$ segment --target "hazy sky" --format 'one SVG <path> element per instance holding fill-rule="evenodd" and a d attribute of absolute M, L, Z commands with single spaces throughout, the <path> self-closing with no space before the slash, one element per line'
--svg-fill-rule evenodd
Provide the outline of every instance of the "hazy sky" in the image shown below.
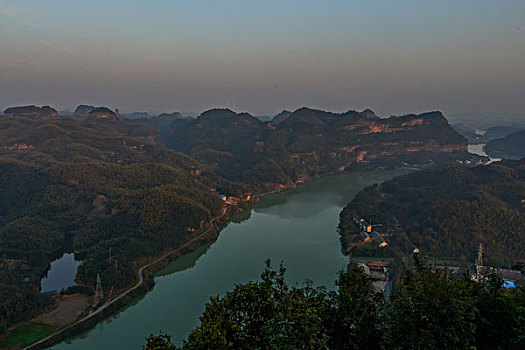
<path fill-rule="evenodd" d="M 281 110 L 307 106 L 336 111 L 370 108 L 383 115 L 439 109 L 450 115 L 472 115 L 497 113 L 508 115 L 525 112 L 525 0 L 327 0 L 321 1 L 251 0 L 84 0 L 0 0 L 0 108 L 23 104 L 49 104 L 58 108 L 72 109 L 80 103 L 102 105 L 127 111 L 198 111 L 218 106 L 259 114 L 274 114 Z"/>

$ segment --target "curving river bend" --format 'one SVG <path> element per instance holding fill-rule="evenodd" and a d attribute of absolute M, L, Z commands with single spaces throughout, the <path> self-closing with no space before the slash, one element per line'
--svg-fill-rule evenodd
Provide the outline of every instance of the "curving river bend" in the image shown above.
<path fill-rule="evenodd" d="M 325 177 L 304 185 L 296 189 L 266 197 L 253 208 L 250 215 L 244 214 L 244 222 L 236 218 L 221 232 L 217 241 L 178 259 L 157 273 L 154 289 L 119 313 L 100 323 L 93 330 L 52 347 L 52 349 L 141 349 L 145 336 L 160 331 L 170 334 L 178 345 L 197 324 L 209 296 L 223 294 L 237 283 L 258 279 L 266 259 L 270 258 L 274 267 L 282 260 L 287 268 L 287 281 L 293 283 L 309 278 L 316 283 L 332 287 L 338 271 L 346 265 L 348 259 L 341 252 L 337 229 L 340 211 L 360 190 L 371 184 L 389 179 L 405 172 L 401 171 L 371 171 Z"/>

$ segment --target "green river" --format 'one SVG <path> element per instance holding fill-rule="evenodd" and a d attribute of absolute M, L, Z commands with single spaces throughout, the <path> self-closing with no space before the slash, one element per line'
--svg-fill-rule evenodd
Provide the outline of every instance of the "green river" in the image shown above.
<path fill-rule="evenodd" d="M 341 252 L 337 229 L 339 213 L 358 191 L 371 184 L 389 179 L 404 172 L 398 171 L 373 171 L 325 177 L 285 192 L 265 197 L 252 210 L 232 219 L 216 241 L 178 259 L 157 274 L 155 287 L 151 291 L 117 314 L 100 323 L 93 329 L 79 336 L 52 347 L 54 349 L 141 349 L 145 336 L 162 331 L 171 335 L 178 345 L 199 322 L 198 318 L 210 296 L 223 294 L 237 283 L 258 279 L 267 258 L 271 258 L 274 268 L 283 260 L 287 271 L 287 281 L 293 283 L 309 278 L 316 283 L 332 287 L 338 271 L 346 265 L 348 259 Z"/>

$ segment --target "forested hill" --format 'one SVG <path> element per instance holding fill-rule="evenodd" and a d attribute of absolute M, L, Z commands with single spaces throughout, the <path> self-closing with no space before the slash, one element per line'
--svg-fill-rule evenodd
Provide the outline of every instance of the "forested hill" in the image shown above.
<path fill-rule="evenodd" d="M 168 247 L 174 247 L 187 240 L 211 218 L 217 216 L 222 210 L 223 202 L 211 188 L 223 193 L 241 196 L 247 189 L 202 169 L 197 161 L 162 145 L 156 131 L 147 126 L 124 123 L 117 120 L 90 120 L 80 121 L 67 118 L 28 118 L 11 114 L 6 117 L 0 117 L 0 251 L 0 331 L 26 316 L 25 312 L 38 309 L 50 302 L 49 298 L 39 295 L 40 279 L 49 263 L 66 251 L 84 252 L 85 258 L 78 271 L 79 280 L 93 287 L 99 272 L 106 294 L 113 286 L 116 290 L 130 284 L 136 277 L 133 261 L 147 255 L 156 255 Z M 109 246 L 114 252 L 109 261 Z"/>
<path fill-rule="evenodd" d="M 382 184 L 369 187 L 362 191 L 345 207 L 340 216 L 340 228 L 343 245 L 347 247 L 364 248 L 352 218 L 362 218 L 377 225 L 373 229 L 384 234 L 388 243 L 406 254 L 417 248 L 424 254 L 428 254 L 434 257 L 449 258 L 474 262 L 478 245 L 482 241 L 484 248 L 484 256 L 491 264 L 507 266 L 516 261 L 525 259 L 525 159 L 518 161 L 505 161 L 489 165 L 470 168 L 457 165 L 449 165 L 417 172 L 395 178 Z M 376 248 L 377 253 L 384 248 Z"/>
<path fill-rule="evenodd" d="M 196 119 L 191 118 L 174 120 L 170 126 L 170 131 L 163 130 L 168 146 L 190 155 L 218 174 L 234 181 L 239 181 L 267 188 L 304 181 L 309 177 L 340 172 L 357 168 L 378 167 L 420 166 L 471 159 L 476 160 L 475 156 L 467 154 L 467 141 L 450 127 L 447 121 L 440 112 L 436 112 L 383 119 L 377 117 L 370 111 L 337 114 L 305 108 L 301 108 L 279 120 L 277 125 L 271 122 L 264 122 L 246 113 L 239 114 L 227 109 L 216 109 L 205 112 Z"/>
<path fill-rule="evenodd" d="M 519 159 L 525 157 L 525 130 L 521 130 L 510 134 L 508 136 L 498 139 L 493 140 L 486 144 L 485 149 L 486 153 L 490 156 L 496 158 L 502 158 Z"/>

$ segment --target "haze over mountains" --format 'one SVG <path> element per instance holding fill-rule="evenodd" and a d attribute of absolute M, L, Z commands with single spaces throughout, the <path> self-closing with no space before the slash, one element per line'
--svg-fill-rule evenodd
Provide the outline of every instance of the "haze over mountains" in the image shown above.
<path fill-rule="evenodd" d="M 264 122 L 246 113 L 236 113 L 227 109 L 216 109 L 205 112 L 195 119 L 189 118 L 176 120 L 167 128 L 159 130 L 170 148 L 174 148 L 192 156 L 211 170 L 231 180 L 245 182 L 269 188 L 273 185 L 301 182 L 311 177 L 359 168 L 373 167 L 419 166 L 450 161 L 467 160 L 478 161 L 467 153 L 467 141 L 450 128 L 442 113 L 436 112 L 381 119 L 369 111 L 362 113 L 351 111 L 339 114 L 305 108 L 301 108 L 292 113 L 280 114 L 274 118 L 276 122 Z"/>
<path fill-rule="evenodd" d="M 520 159 L 525 157 L 525 130 L 521 130 L 519 131 L 513 132 L 499 139 L 496 139 L 489 141 L 485 147 L 485 151 L 489 156 L 497 158 L 501 158 Z"/>
<path fill-rule="evenodd" d="M 284 111 L 275 116 L 270 122 L 265 122 L 247 113 L 236 113 L 227 109 L 214 109 L 204 112 L 197 118 L 186 118 L 177 112 L 152 117 L 145 113 L 132 115 L 133 122 L 154 127 L 164 139 L 167 146 L 185 153 L 197 159 L 205 168 L 233 181 L 240 181 L 268 189 L 278 186 L 285 186 L 304 181 L 311 177 L 358 168 L 374 167 L 419 166 L 445 162 L 468 161 L 476 162 L 480 159 L 467 154 L 467 141 L 450 128 L 442 114 L 437 112 L 386 118 L 378 118 L 374 112 L 368 109 L 361 112 L 351 111 L 339 114 L 306 108 L 302 108 L 293 112 Z M 72 116 L 77 119 L 95 119 L 114 120 L 125 117 L 104 107 L 79 105 Z M 36 117 L 45 118 L 50 117 L 43 113 Z M 53 118 L 59 117 L 54 113 Z"/>
<path fill-rule="evenodd" d="M 485 129 L 479 128 L 474 128 L 463 123 L 450 125 L 455 130 L 465 137 L 469 142 L 469 144 L 484 144 L 492 140 L 493 140 L 505 137 L 511 133 L 525 129 L 525 124 L 500 125 L 496 120 L 493 125 Z"/>
<path fill-rule="evenodd" d="M 98 272 L 108 288 L 120 289 L 130 285 L 136 277 L 136 261 L 159 254 L 168 247 L 176 247 L 186 242 L 213 217 L 219 214 L 224 204 L 218 194 L 243 202 L 255 194 L 290 188 L 320 176 L 367 169 L 411 169 L 449 163 L 475 165 L 485 159 L 467 152 L 468 141 L 451 127 L 441 112 L 434 112 L 380 118 L 371 110 L 334 113 L 307 108 L 283 112 L 266 122 L 247 113 L 237 113 L 228 109 L 211 109 L 194 118 L 176 112 L 152 117 L 143 113 L 127 117 L 106 107 L 79 105 L 71 116 L 61 116 L 51 107 L 24 106 L 7 108 L 0 119 L 0 183 L 3 195 L 0 200 L 0 255 L 12 262 L 0 268 L 0 293 L 3 297 L 0 307 L 8 315 L 0 324 L 1 331 L 52 304 L 51 298 L 40 295 L 40 278 L 51 261 L 66 251 L 83 252 L 85 258 L 78 271 L 78 281 L 89 290 L 94 289 Z M 107 263 L 109 246 L 115 249 L 112 257 L 118 260 L 118 270 Z"/>
<path fill-rule="evenodd" d="M 106 108 L 92 108 L 84 121 L 49 113 L 49 108 L 24 107 L 7 109 L 5 115 L 0 117 L 0 241 L 0 315 L 0 333 L 16 322 L 30 317 L 53 303 L 49 296 L 40 295 L 40 280 L 52 260 L 66 252 L 83 252 L 85 258 L 78 271 L 78 281 L 89 289 L 95 285 L 97 273 L 105 280 L 106 286 L 118 290 L 133 282 L 136 275 L 134 261 L 148 255 L 157 255 L 169 246 L 175 246 L 184 242 L 210 218 L 220 213 L 224 202 L 210 188 L 220 192 L 241 197 L 247 190 L 246 186 L 235 184 L 205 170 L 193 159 L 176 151 L 166 149 L 163 141 L 155 130 L 145 125 L 127 123 L 117 120 L 114 112 Z M 114 247 L 113 258 L 118 260 L 118 269 L 107 263 L 108 246 Z"/>

